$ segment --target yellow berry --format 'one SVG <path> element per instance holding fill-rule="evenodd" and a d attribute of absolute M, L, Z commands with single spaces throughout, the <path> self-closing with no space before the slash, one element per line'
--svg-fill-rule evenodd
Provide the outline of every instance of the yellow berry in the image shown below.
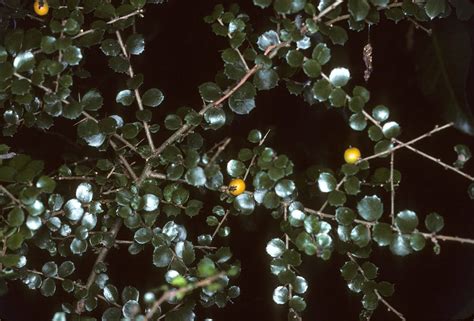
<path fill-rule="evenodd" d="M 244 181 L 241 179 L 234 179 L 229 183 L 228 188 L 228 192 L 233 195 L 236 196 L 240 195 L 241 194 L 245 191 L 246 186 Z"/>
<path fill-rule="evenodd" d="M 361 153 L 359 149 L 355 147 L 347 148 L 344 154 L 344 158 L 347 164 L 353 164 L 355 163 L 361 159 Z"/>
<path fill-rule="evenodd" d="M 42 16 L 46 15 L 48 13 L 49 9 L 49 8 L 48 4 L 46 0 L 41 1 L 41 3 L 40 4 L 40 0 L 35 0 L 34 5 L 34 10 L 37 15 Z"/>

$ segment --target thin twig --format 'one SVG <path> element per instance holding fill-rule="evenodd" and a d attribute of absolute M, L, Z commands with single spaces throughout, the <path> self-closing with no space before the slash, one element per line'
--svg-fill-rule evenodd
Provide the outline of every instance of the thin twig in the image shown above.
<path fill-rule="evenodd" d="M 149 160 L 155 158 L 162 153 L 165 148 L 182 138 L 185 137 L 186 133 L 189 133 L 189 130 L 196 127 L 187 123 L 175 132 L 159 146 L 156 148 L 154 153 L 148 158 L 141 175 L 140 174 L 139 182 L 143 181 L 150 173 L 151 169 L 151 165 Z M 260 65 L 256 65 L 246 73 L 241 79 L 241 80 L 225 93 L 221 98 L 216 101 L 212 103 L 207 105 L 200 110 L 199 115 L 203 116 L 209 109 L 218 107 L 234 93 L 254 74 L 262 67 Z M 289 45 L 286 43 L 281 43 L 281 44 L 270 46 L 265 50 L 265 55 L 271 57 L 275 56 L 279 49 L 283 47 Z"/>
<path fill-rule="evenodd" d="M 351 16 L 349 14 L 345 14 L 337 17 L 326 22 L 325 23 L 326 25 L 331 26 L 335 23 L 341 21 L 347 20 L 350 19 Z M 379 11 L 389 9 L 397 7 L 401 7 L 403 4 L 403 2 L 395 2 L 388 5 L 389 6 L 385 6 L 377 7 L 378 12 Z"/>
<path fill-rule="evenodd" d="M 399 149 L 406 147 L 415 143 L 423 139 L 431 136 L 435 133 L 442 131 L 453 126 L 453 123 L 449 123 L 442 126 L 437 126 L 432 130 L 409 141 L 405 143 L 398 141 L 396 141 L 397 145 L 389 149 L 379 153 L 374 154 L 359 160 L 358 163 L 380 157 L 381 156 L 386 155 Z"/>
<path fill-rule="evenodd" d="M 113 137 L 118 139 L 133 151 L 139 155 L 141 156 L 136 147 L 131 144 L 125 139 L 121 136 L 117 134 L 112 134 Z M 41 89 L 47 93 L 54 93 L 51 89 L 40 84 L 35 86 Z M 90 119 L 98 123 L 98 121 L 96 118 L 84 111 L 83 110 L 82 115 L 89 119 Z M 32 80 L 17 73 L 13 73 L 17 78 L 26 80 L 32 84 Z M 60 100 L 66 105 L 70 104 L 70 102 L 64 99 Z"/>
<path fill-rule="evenodd" d="M 243 178 L 244 182 L 248 176 L 249 173 L 251 168 L 254 164 L 256 160 L 257 154 L 254 154 L 248 167 Z M 271 130 L 272 129 L 269 129 L 264 136 L 260 141 L 258 145 L 258 146 L 262 146 L 269 134 Z"/>
<path fill-rule="evenodd" d="M 454 242 L 472 244 L 474 245 L 474 239 L 471 239 L 454 236 L 441 235 L 437 234 L 419 232 L 426 238 L 432 240 L 450 241 Z M 322 218 L 328 219 L 336 221 L 336 215 L 326 213 L 309 208 L 304 207 L 304 212 L 321 217 Z M 374 226 L 379 222 L 375 221 L 367 221 L 359 219 L 354 219 L 354 222 L 360 224 L 364 225 L 370 228 Z M 394 226 L 392 224 L 392 229 L 398 233 L 398 229 Z"/>
<path fill-rule="evenodd" d="M 89 181 L 93 181 L 97 178 L 94 177 L 78 176 L 56 176 L 52 178 L 55 180 L 60 180 L 58 181 L 69 180 L 80 180 Z"/>
<path fill-rule="evenodd" d="M 118 153 L 117 154 L 117 155 L 121 163 L 129 174 L 132 179 L 136 182 L 138 181 L 138 178 L 130 164 L 126 158 L 122 155 Z M 115 151 L 117 151 L 118 148 L 116 144 L 111 140 L 110 139 L 110 144 Z"/>
<path fill-rule="evenodd" d="M 448 170 L 450 170 L 466 178 L 471 181 L 474 181 L 474 177 L 463 172 L 457 168 L 447 164 L 436 158 L 430 155 L 412 147 L 408 145 L 406 148 L 426 158 L 443 167 Z"/>
<path fill-rule="evenodd" d="M 238 47 L 233 49 L 236 51 L 244 66 L 246 71 L 249 71 L 249 67 L 246 61 L 239 48 Z M 221 26 L 225 27 L 224 23 L 223 23 L 221 18 L 217 18 L 218 21 Z M 231 33 L 229 31 L 227 35 L 231 40 L 233 38 Z"/>
<path fill-rule="evenodd" d="M 136 15 L 139 15 L 144 12 L 142 11 L 144 10 L 140 9 L 126 15 L 119 17 L 113 19 L 105 23 L 111 25 L 112 24 L 121 20 L 123 20 L 127 19 Z M 76 39 L 83 36 L 96 31 L 98 29 L 88 29 L 90 30 L 83 31 L 73 37 L 72 38 L 72 39 Z"/>
<path fill-rule="evenodd" d="M 158 173 L 154 172 L 150 172 L 150 173 L 148 176 L 148 177 L 157 179 L 170 181 L 173 182 L 178 182 L 186 184 L 191 186 L 195 186 L 185 181 L 187 180 L 182 179 L 178 179 L 174 180 L 168 178 L 166 174 Z"/>
<path fill-rule="evenodd" d="M 193 284 L 183 287 L 179 289 L 172 289 L 165 292 L 163 294 L 153 305 L 143 319 L 143 321 L 148 321 L 152 319 L 154 315 L 158 310 L 164 302 L 192 291 L 195 289 L 205 287 L 211 284 L 218 279 L 226 274 L 223 272 L 215 275 L 204 279 Z"/>
<path fill-rule="evenodd" d="M 333 3 L 320 12 L 317 16 L 313 18 L 313 21 L 316 22 L 320 21 L 323 17 L 335 9 L 344 2 L 342 1 L 344 0 L 337 0 L 337 1 Z"/>
<path fill-rule="evenodd" d="M 474 239 L 463 238 L 454 236 L 450 236 L 434 234 L 426 233 L 421 233 L 423 236 L 433 241 L 433 239 L 437 240 L 446 241 L 451 241 L 461 243 L 473 244 L 474 246 Z"/>
<path fill-rule="evenodd" d="M 400 312 L 387 302 L 383 297 L 378 291 L 377 289 L 374 289 L 374 292 L 380 301 L 387 307 L 389 312 L 392 312 L 397 315 L 400 320 L 405 321 L 406 321 L 406 319 L 401 312 Z M 347 251 L 347 255 L 351 261 L 358 265 L 358 269 L 359 271 L 366 281 L 370 281 L 369 280 L 366 276 L 364 271 L 353 256 L 348 252 Z"/>
<path fill-rule="evenodd" d="M 399 148 L 404 147 L 430 160 L 447 169 L 459 174 L 459 175 L 463 176 L 471 181 L 474 181 L 474 177 L 463 172 L 457 168 L 447 164 L 436 158 L 413 147 L 408 144 L 401 141 L 395 138 L 393 139 L 400 147 L 396 146 Z M 376 120 L 368 113 L 364 110 L 362 110 L 363 115 L 375 125 L 381 129 L 383 128 L 381 124 Z M 388 150 L 381 153 L 382 155 L 387 154 L 392 151 L 398 148 L 393 147 Z M 323 73 L 321 73 L 323 78 L 329 81 L 329 77 Z M 451 122 L 450 124 L 445 125 L 441 127 L 443 129 L 452 126 Z M 350 96 L 346 94 L 346 98 L 350 100 Z M 439 131 L 439 128 L 435 128 L 435 131 Z M 420 137 L 424 138 L 424 135 L 420 136 Z M 421 138 L 417 138 L 416 141 Z"/>
<path fill-rule="evenodd" d="M 12 194 L 10 192 L 7 188 L 2 185 L 0 185 L 0 191 L 2 192 L 10 198 L 13 202 L 18 204 L 20 207 L 24 207 L 24 206 L 20 201 L 19 199 L 18 199 Z"/>
<path fill-rule="evenodd" d="M 395 197 L 394 178 L 394 151 L 391 152 L 390 167 L 390 180 L 391 200 L 391 208 L 390 215 L 392 223 L 392 225 L 394 225 L 395 219 Z"/>
<path fill-rule="evenodd" d="M 214 146 L 210 151 L 215 150 L 213 149 L 217 148 L 217 150 L 214 155 L 213 155 L 209 161 L 206 166 L 206 168 L 210 167 L 215 161 L 218 157 L 226 148 L 231 141 L 231 137 L 227 137 L 219 143 Z"/>
<path fill-rule="evenodd" d="M 131 63 L 130 55 L 127 50 L 125 45 L 124 44 L 120 31 L 116 30 L 116 36 L 119 44 L 121 48 L 124 58 L 128 60 L 129 64 L 129 66 L 128 70 L 130 78 L 133 78 L 135 74 Z M 142 121 L 142 122 L 144 129 L 151 151 L 152 152 L 154 152 L 155 148 L 153 140 L 151 134 L 148 122 L 144 121 Z M 144 109 L 141 96 L 138 88 L 136 88 L 135 90 L 134 88 L 134 93 L 137 103 L 138 107 L 140 111 L 143 111 Z"/>
<path fill-rule="evenodd" d="M 5 160 L 9 159 L 14 158 L 17 154 L 13 152 L 9 152 L 11 153 L 0 154 L 0 160 Z"/>
<path fill-rule="evenodd" d="M 125 145 L 131 150 L 135 152 L 137 154 L 142 157 L 142 155 L 138 152 L 137 148 L 121 136 L 117 134 L 113 134 L 112 136 L 120 141 Z M 92 120 L 98 123 L 98 121 L 96 118 L 84 111 L 81 113 L 87 118 Z"/>
<path fill-rule="evenodd" d="M 167 317 L 168 313 L 173 312 L 171 311 L 175 311 L 181 307 L 183 303 L 179 303 L 181 304 L 178 304 L 168 311 L 159 317 L 158 317 L 157 321 L 161 320 Z"/>
<path fill-rule="evenodd" d="M 432 35 L 432 30 L 425 27 L 409 16 L 406 16 L 409 21 L 414 24 L 414 25 L 416 29 L 420 29 L 422 30 L 430 36 Z"/>
<path fill-rule="evenodd" d="M 450 170 L 470 180 L 470 181 L 474 181 L 474 177 L 463 172 L 457 168 L 445 163 L 438 159 L 411 146 L 407 143 L 405 143 L 397 139 L 393 139 L 399 146 L 404 147 L 430 160 L 445 168 L 445 169 Z M 372 117 L 364 109 L 363 112 L 364 116 L 368 119 L 374 124 L 380 128 L 382 128 L 379 122 Z M 439 127 L 442 129 L 452 126 L 452 123 Z M 387 151 L 383 152 L 384 153 L 390 152 L 390 151 L 396 149 L 393 147 Z M 436 132 L 440 130 L 439 128 L 435 128 Z M 425 137 L 423 135 L 419 137 Z M 417 138 L 416 141 L 421 138 Z"/>
<path fill-rule="evenodd" d="M 346 176 L 344 176 L 338 183 L 335 189 L 335 191 L 338 191 L 345 181 L 346 180 Z M 322 212 L 326 207 L 329 203 L 328 199 L 326 199 L 326 200 L 323 204 L 319 210 L 319 212 Z"/>
<path fill-rule="evenodd" d="M 288 205 L 287 203 L 283 203 L 282 205 L 283 207 L 284 221 L 287 222 L 288 220 Z M 285 233 L 284 238 L 285 236 L 285 248 L 287 252 L 289 249 L 289 243 L 290 239 L 288 235 L 288 234 Z M 288 284 L 288 296 L 290 300 L 292 297 L 292 285 L 290 284 Z M 288 264 L 287 267 L 288 270 L 290 270 L 292 265 Z"/>
<path fill-rule="evenodd" d="M 87 280 L 85 287 L 88 290 L 95 281 L 97 276 L 96 267 L 99 264 L 104 262 L 110 249 L 111 248 L 103 247 L 100 251 L 93 265 Z M 120 229 L 122 225 L 122 220 L 119 218 L 117 218 L 114 223 L 110 231 L 111 235 L 112 243 L 114 242 Z M 81 307 L 84 305 L 84 299 L 82 299 L 77 302 L 76 307 L 76 311 L 82 311 Z"/>
<path fill-rule="evenodd" d="M 226 211 L 225 215 L 224 216 L 221 220 L 216 228 L 213 233 L 211 237 L 213 240 L 214 238 L 217 234 L 219 230 L 225 221 L 227 217 L 230 213 L 230 211 Z"/>
<path fill-rule="evenodd" d="M 61 73 L 58 73 L 58 75 L 56 77 L 55 93 L 57 93 L 59 89 L 59 82 L 61 75 Z M 59 64 L 62 64 L 63 55 L 63 51 L 61 50 L 59 50 L 58 56 L 58 60 L 57 60 Z M 63 38 L 64 33 L 65 32 L 61 31 L 59 39 Z M 63 29 L 66 23 L 66 20 L 62 20 L 62 25 Z"/>
<path fill-rule="evenodd" d="M 2 257 L 6 255 L 7 247 L 7 240 L 5 237 L 2 241 L 2 249 L 0 258 L 1 257 Z M 3 265 L 4 264 L 0 263 L 0 271 L 3 271 Z"/>

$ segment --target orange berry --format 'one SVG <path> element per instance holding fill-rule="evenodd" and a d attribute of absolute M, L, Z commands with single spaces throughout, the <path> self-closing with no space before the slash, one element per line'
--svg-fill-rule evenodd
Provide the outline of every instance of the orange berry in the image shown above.
<path fill-rule="evenodd" d="M 241 179 L 234 179 L 229 183 L 228 188 L 228 192 L 233 195 L 236 196 L 240 195 L 241 194 L 245 191 L 246 186 L 244 181 Z"/>
<path fill-rule="evenodd" d="M 344 153 L 344 158 L 347 164 L 354 164 L 361 159 L 361 153 L 359 149 L 355 147 L 353 147 L 346 149 L 346 151 Z"/>
<path fill-rule="evenodd" d="M 42 16 L 48 14 L 49 10 L 49 6 L 46 0 L 41 1 L 41 3 L 40 4 L 40 0 L 35 0 L 34 5 L 34 10 L 37 15 Z"/>

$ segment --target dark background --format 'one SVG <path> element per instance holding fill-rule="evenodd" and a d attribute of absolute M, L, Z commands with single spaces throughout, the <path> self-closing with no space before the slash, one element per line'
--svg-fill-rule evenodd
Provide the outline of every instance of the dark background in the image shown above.
<path fill-rule="evenodd" d="M 162 88 L 167 98 L 154 117 L 156 121 L 181 106 L 200 108 L 200 99 L 196 87 L 209 80 L 222 68 L 219 52 L 227 47 L 226 40 L 212 35 L 209 26 L 204 23 L 202 17 L 210 13 L 217 1 L 201 0 L 194 2 L 172 0 L 166 4 L 148 7 L 144 20 L 139 21 L 138 30 L 146 36 L 147 45 L 144 55 L 134 59 L 135 70 L 145 74 L 145 86 Z M 341 110 L 329 109 L 321 104 L 310 106 L 299 97 L 290 96 L 282 85 L 273 91 L 258 93 L 257 108 L 248 116 L 236 116 L 232 124 L 216 132 L 204 133 L 211 143 L 228 136 L 233 138 L 229 155 L 245 145 L 245 138 L 250 128 L 273 129 L 267 144 L 288 155 L 295 163 L 295 173 L 302 173 L 314 164 L 336 168 L 341 165 L 343 151 L 350 144 L 360 146 L 364 156 L 372 153 L 372 144 L 364 133 L 354 133 L 347 124 L 348 114 Z M 474 312 L 474 246 L 442 241 L 441 255 L 434 255 L 429 242 L 423 251 L 404 258 L 393 256 L 388 249 L 375 246 L 371 261 L 380 266 L 378 279 L 396 283 L 396 292 L 388 301 L 410 320 L 472 320 Z M 417 81 L 417 70 L 420 54 L 427 42 L 427 35 L 420 30 L 413 31 L 408 21 L 397 23 L 383 19 L 381 23 L 371 30 L 371 41 L 374 48 L 374 72 L 367 86 L 371 93 L 370 106 L 385 104 L 390 107 L 392 120 L 399 122 L 404 130 L 400 139 L 406 141 L 432 129 L 434 124 L 446 124 L 445 107 L 423 94 Z M 265 211 L 259 210 L 246 222 L 235 219 L 231 222 L 232 232 L 229 242 L 235 257 L 242 261 L 242 273 L 238 282 L 241 287 L 241 296 L 224 309 L 197 310 L 197 321 L 208 317 L 218 321 L 247 320 L 277 321 L 286 319 L 286 306 L 277 306 L 272 301 L 272 292 L 278 281 L 269 271 L 269 259 L 264 250 L 267 241 L 280 235 L 277 222 Z M 444 216 L 446 226 L 442 234 L 473 237 L 474 205 L 467 194 L 468 180 L 407 150 L 396 152 L 395 166 L 402 172 L 402 183 L 397 191 L 396 210 L 410 209 L 416 211 L 421 220 L 433 210 Z M 361 305 L 361 295 L 350 292 L 339 271 L 345 259 L 335 253 L 328 263 L 315 257 L 304 257 L 304 263 L 300 270 L 311 286 L 305 296 L 308 306 L 303 316 L 305 320 L 357 320 Z M 54 167 L 61 164 L 64 154 L 78 152 L 78 148 L 60 137 L 75 134 L 70 123 L 60 123 L 52 129 L 61 135 L 53 135 L 31 130 L 24 131 L 12 139 L 4 139 L 18 152 L 26 152 Z M 9 294 L 0 300 L 0 318 L 7 321 L 50 320 L 54 311 L 60 310 L 60 303 L 29 290 L 19 282 L 11 285 Z M 151 250 L 132 260 L 122 260 L 128 252 L 124 249 L 110 251 L 109 257 L 111 281 L 119 286 L 132 284 L 143 290 L 151 288 L 162 281 L 151 265 Z M 473 138 L 455 129 L 449 129 L 417 144 L 418 148 L 451 164 L 457 158 L 452 146 L 462 142 L 474 149 Z M 348 66 L 351 71 L 353 84 L 363 84 L 362 48 L 367 40 L 367 31 L 349 34 L 348 49 L 333 52 L 335 66 Z M 93 72 L 95 85 L 111 100 L 123 82 L 105 69 L 106 61 L 103 55 L 92 53 L 87 68 Z M 319 208 L 324 199 L 309 198 L 303 190 L 316 188 L 296 174 L 305 206 Z M 258 25 L 262 25 L 261 12 L 247 0 L 239 3 Z M 397 320 L 381 303 L 374 316 L 374 320 Z M 470 64 L 466 93 L 472 105 L 474 65 Z M 372 166 L 389 166 L 387 158 L 373 161 Z M 463 25 L 470 29 L 470 42 L 467 46 L 473 47 L 473 22 Z M 161 142 L 167 135 L 164 130 L 157 134 L 156 142 Z M 90 255 L 81 260 L 88 267 L 94 258 Z M 474 167 L 468 163 L 465 172 L 474 173 Z M 437 27 L 449 30 L 449 25 L 437 23 Z M 417 45 L 410 49 L 410 38 Z M 130 236 L 124 231 L 121 240 Z"/>

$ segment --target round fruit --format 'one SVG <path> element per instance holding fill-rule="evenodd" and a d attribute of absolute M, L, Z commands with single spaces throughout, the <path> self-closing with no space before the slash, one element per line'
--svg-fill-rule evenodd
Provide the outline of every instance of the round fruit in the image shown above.
<path fill-rule="evenodd" d="M 361 153 L 359 149 L 355 147 L 347 148 L 344 154 L 344 158 L 347 164 L 354 164 L 361 159 Z"/>
<path fill-rule="evenodd" d="M 35 0 L 34 5 L 34 10 L 37 15 L 42 16 L 46 15 L 48 13 L 49 9 L 49 8 L 48 4 L 46 0 L 41 1 L 39 0 Z"/>
<path fill-rule="evenodd" d="M 241 179 L 234 179 L 229 183 L 228 188 L 228 192 L 233 195 L 236 196 L 240 195 L 241 194 L 245 191 L 246 186 L 244 181 Z"/>

